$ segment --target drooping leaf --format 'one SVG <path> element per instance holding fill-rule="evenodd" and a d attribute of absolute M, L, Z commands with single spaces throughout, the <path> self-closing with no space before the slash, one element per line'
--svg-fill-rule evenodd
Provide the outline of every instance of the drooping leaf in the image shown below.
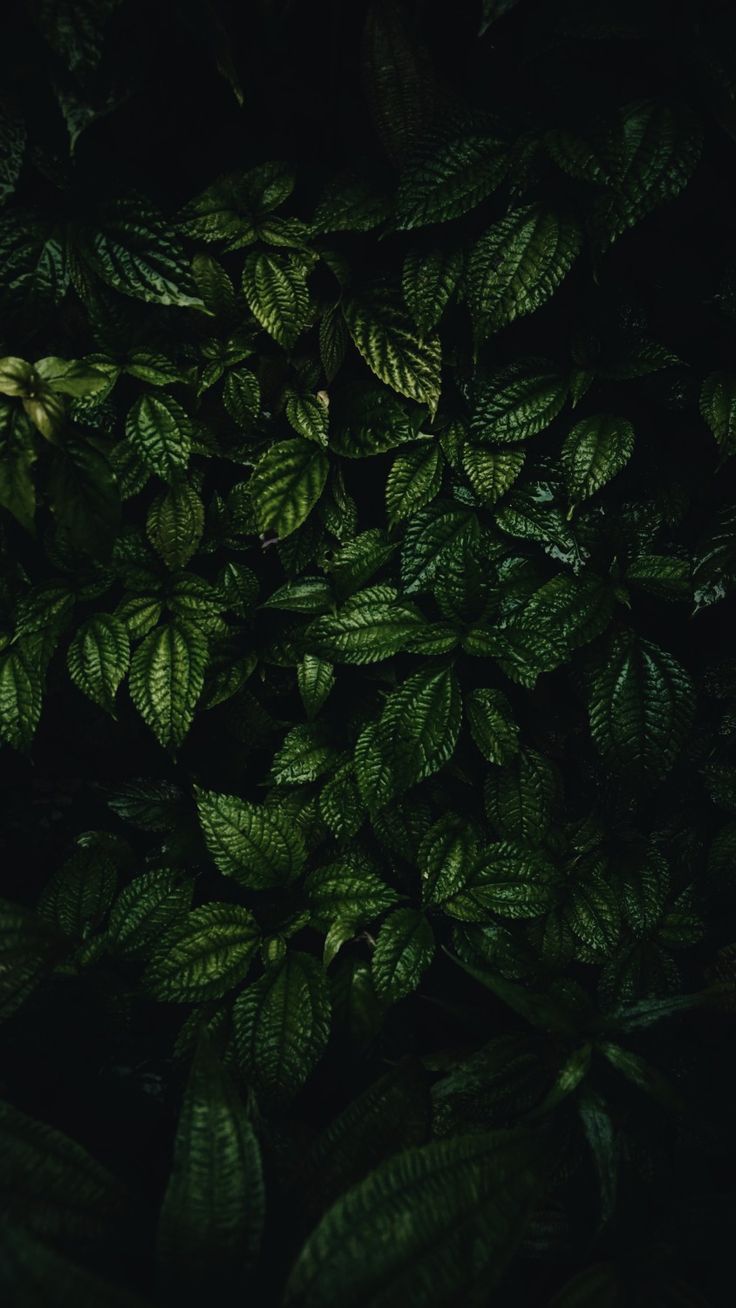
<path fill-rule="evenodd" d="M 377 994 L 383 999 L 395 1001 L 411 993 L 421 980 L 422 975 L 433 959 L 435 951 L 435 941 L 431 923 L 421 911 L 410 908 L 397 908 L 386 918 L 378 934 L 372 958 L 372 972 Z"/>
<path fill-rule="evenodd" d="M 420 339 L 416 331 L 391 298 L 374 296 L 370 301 L 351 300 L 344 307 L 345 320 L 354 343 L 367 364 L 380 380 L 400 394 L 427 405 L 431 413 L 436 412 L 440 393 L 441 346 L 438 337 L 430 335 Z"/>
<path fill-rule="evenodd" d="M 188 733 L 203 686 L 209 650 L 207 638 L 197 625 L 178 616 L 169 623 L 155 628 L 145 637 L 134 653 L 131 664 L 129 682 L 130 694 L 136 708 L 165 749 L 177 749 Z"/>
<path fill-rule="evenodd" d="M 243 1284 L 259 1249 L 263 1224 L 265 1199 L 259 1143 L 247 1111 L 226 1071 L 205 1039 L 197 1049 L 179 1113 L 172 1168 L 160 1214 L 157 1235 L 157 1250 L 161 1279 L 171 1292 L 190 1293 L 211 1292 L 214 1283 L 230 1294 Z"/>
<path fill-rule="evenodd" d="M 486 1292 L 501 1275 L 523 1233 L 537 1197 L 544 1156 L 534 1140 L 512 1132 L 491 1132 L 438 1141 L 406 1151 L 390 1160 L 336 1202 L 307 1241 L 293 1269 L 287 1287 L 286 1303 L 317 1308 L 349 1299 L 358 1308 L 381 1304 L 386 1308 L 406 1302 L 407 1293 L 427 1308 L 452 1300 L 467 1301 L 481 1284 Z M 466 1257 L 471 1246 L 476 1256 Z"/>
<path fill-rule="evenodd" d="M 593 740 L 610 767 L 633 778 L 659 779 L 671 769 L 686 737 L 693 716 L 695 700 L 692 679 L 679 662 L 668 652 L 652 642 L 624 634 L 612 642 L 606 655 L 592 675 L 589 704 L 590 727 Z"/>
<path fill-rule="evenodd" d="M 77 687 L 93 701 L 109 712 L 113 711 L 116 693 L 129 668 L 130 660 L 130 642 L 126 627 L 118 617 L 108 614 L 99 614 L 90 618 L 79 627 L 70 644 L 67 654 L 67 664 L 71 678 Z"/>
<path fill-rule="evenodd" d="M 247 987 L 236 1001 L 233 1014 L 238 1062 L 258 1090 L 277 1102 L 290 1099 L 307 1080 L 323 1052 L 330 1030 L 330 1002 L 326 979 L 321 964 L 308 954 L 291 949 L 279 962 L 271 964 L 260 979 Z"/>

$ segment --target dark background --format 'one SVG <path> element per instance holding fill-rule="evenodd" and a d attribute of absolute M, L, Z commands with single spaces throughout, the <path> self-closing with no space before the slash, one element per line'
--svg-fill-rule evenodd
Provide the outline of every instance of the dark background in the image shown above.
<path fill-rule="evenodd" d="M 736 223 L 735 146 L 726 109 L 705 72 L 703 50 L 717 49 L 727 60 L 734 47 L 729 5 L 672 2 L 568 6 L 519 0 L 479 39 L 480 4 L 436 2 L 409 6 L 450 104 L 460 100 L 522 127 L 579 122 L 588 101 L 601 110 L 646 95 L 684 98 L 705 118 L 705 153 L 691 186 L 610 251 L 600 278 L 612 306 L 621 300 L 642 306 L 652 333 L 688 362 L 666 397 L 644 391 L 632 420 L 650 433 L 648 466 L 636 472 L 645 491 L 690 477 L 696 487 L 695 520 L 705 530 L 717 506 L 733 500 L 734 478 L 730 464 L 709 477 L 713 449 L 704 426 L 693 422 L 692 400 L 705 373 L 733 365 L 736 325 L 727 284 Z M 396 177 L 374 131 L 361 84 L 361 36 L 367 7 L 363 0 L 218 4 L 245 96 L 242 109 L 209 54 L 202 5 L 139 0 L 112 13 L 108 47 L 94 86 L 120 85 L 123 103 L 80 137 L 70 186 L 60 193 L 38 172 L 24 179 L 26 205 L 66 206 L 71 217 L 101 195 L 131 188 L 155 197 L 169 213 L 218 175 L 273 158 L 294 163 L 300 176 L 292 211 L 308 214 L 326 179 L 348 166 L 368 170 L 390 190 Z M 24 1110 L 69 1132 L 156 1203 L 167 1176 L 178 1081 L 163 1055 L 182 1013 L 137 1004 L 114 1024 L 114 987 L 94 989 L 69 978 L 61 989 L 41 990 L 9 1025 L 3 1038 L 0 1085 Z M 3 894 L 32 905 L 74 833 L 115 827 L 95 783 L 172 774 L 171 766 L 128 705 L 114 725 L 66 687 L 62 674 L 50 686 L 31 762 L 5 751 L 0 756 L 4 818 L 0 830 Z M 35 30 L 30 8 L 13 2 L 2 16 L 4 91 L 19 98 L 40 139 L 63 156 L 65 131 L 51 87 L 58 68 Z M 648 633 L 696 669 L 732 648 L 733 609 L 721 604 L 685 623 L 664 604 L 645 600 L 641 616 Z M 703 1215 L 703 1256 L 697 1256 L 698 1233 L 690 1231 L 692 1279 L 719 1305 L 733 1301 L 722 1285 L 730 1260 L 725 1227 L 734 1155 L 733 1138 L 724 1141 L 715 1189 L 724 1195 L 723 1210 Z M 182 779 L 205 757 L 222 782 L 236 776 L 240 794 L 260 780 L 263 756 L 250 757 L 244 780 L 236 747 L 229 757 L 222 712 L 197 723 L 178 764 Z M 298 1105 L 305 1122 L 326 1121 L 377 1069 L 333 1059 Z M 534 321 L 532 337 L 548 326 L 550 355 L 584 310 L 590 270 L 581 268 Z M 558 1265 L 533 1263 L 515 1274 L 513 1302 L 540 1305 L 589 1255 L 582 1248 L 567 1250 Z M 408 1027 L 399 1014 L 387 1038 L 397 1053 L 443 1043 L 439 1010 L 429 1005 Z M 718 1045 L 724 1026 L 697 1017 L 695 1079 L 707 1085 L 724 1077 Z M 485 1005 L 495 1032 L 507 1018 L 452 969 L 439 963 L 433 989 L 470 1006 Z M 385 465 L 377 459 L 374 485 L 363 480 L 360 493 L 367 512 L 375 495 L 378 521 Z M 543 738 L 556 712 L 554 679 L 532 728 Z M 523 322 L 506 334 L 500 349 L 513 358 L 529 329 Z M 716 1164 L 688 1154 L 694 1187 Z M 389 239 L 378 252 L 388 266 L 404 249 Z M 374 242 L 355 238 L 356 257 L 375 258 Z M 650 1220 L 631 1195 L 631 1228 Z M 721 921 L 715 935 L 727 942 L 733 924 Z"/>

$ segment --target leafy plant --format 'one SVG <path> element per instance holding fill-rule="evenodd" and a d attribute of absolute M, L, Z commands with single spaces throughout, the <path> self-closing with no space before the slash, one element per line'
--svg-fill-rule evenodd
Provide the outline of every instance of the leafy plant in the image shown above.
<path fill-rule="evenodd" d="M 0 909 L 2 1288 L 9 1304 L 121 1305 L 254 1301 L 300 1308 L 526 1304 L 562 1308 L 730 1304 L 731 1090 L 721 1053 L 734 1000 L 736 664 L 728 651 L 736 575 L 733 203 L 733 18 L 718 3 L 535 6 L 523 0 L 448 7 L 391 0 L 317 5 L 64 0 L 16 5 L 7 23 L 7 86 L 0 101 L 0 721 L 5 771 L 5 882 Z"/>

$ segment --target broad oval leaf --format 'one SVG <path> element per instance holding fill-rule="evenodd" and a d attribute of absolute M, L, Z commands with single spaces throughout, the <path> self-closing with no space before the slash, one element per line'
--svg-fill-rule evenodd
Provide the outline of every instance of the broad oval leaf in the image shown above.
<path fill-rule="evenodd" d="M 141 396 L 132 407 L 126 420 L 126 436 L 135 452 L 147 467 L 164 481 L 171 482 L 177 473 L 186 468 L 192 447 L 193 435 L 191 420 L 179 403 L 167 395 L 149 393 Z"/>
<path fill-rule="evenodd" d="M 197 1002 L 222 996 L 246 977 L 259 940 L 258 927 L 250 911 L 239 905 L 214 902 L 202 905 L 188 913 L 168 930 L 153 952 L 143 978 L 144 989 L 159 1000 L 183 1003 Z"/>
<path fill-rule="evenodd" d="M 229 795 L 194 788 L 198 814 L 207 845 L 215 863 L 221 872 L 249 888 L 256 889 L 284 886 L 294 880 L 304 864 L 306 853 L 302 837 L 287 817 L 276 810 Z"/>
<path fill-rule="evenodd" d="M 515 209 L 488 230 L 477 243 L 470 257 L 466 275 L 466 294 L 477 337 L 481 340 L 520 316 L 533 312 L 551 296 L 570 269 L 580 249 L 580 233 L 576 224 L 568 218 L 543 209 L 537 204 Z"/>
<path fill-rule="evenodd" d="M 380 380 L 400 394 L 427 405 L 432 415 L 436 412 L 440 394 L 441 347 L 438 336 L 430 336 L 420 339 L 415 330 L 393 300 L 387 296 L 378 297 L 364 302 L 350 299 L 344 307 L 345 320 L 354 343 L 367 364 Z"/>
<path fill-rule="evenodd" d="M 583 419 L 570 430 L 562 446 L 561 461 L 565 476 L 569 498 L 572 504 L 588 498 L 613 477 L 624 467 L 632 455 L 634 447 L 634 429 L 627 420 L 604 414 L 599 414 Z"/>
<path fill-rule="evenodd" d="M 413 153 L 401 175 L 397 194 L 395 224 L 398 229 L 409 229 L 447 221 L 460 216 L 476 206 L 492 192 L 502 179 L 507 168 L 507 154 L 502 143 L 491 136 L 474 133 L 466 133 L 459 137 L 441 140 L 430 139 Z"/>
<path fill-rule="evenodd" d="M 534 358 L 524 360 L 501 369 L 479 385 L 471 421 L 471 437 L 477 441 L 500 445 L 512 444 L 537 434 L 547 428 L 560 412 L 567 397 L 567 382 L 549 361 Z"/>
<path fill-rule="evenodd" d="M 520 1133 L 499 1131 L 460 1136 L 411 1149 L 389 1160 L 337 1201 L 308 1239 L 295 1264 L 287 1286 L 286 1303 L 301 1308 L 323 1308 L 348 1301 L 355 1308 L 400 1308 L 410 1302 L 418 1308 L 440 1308 L 449 1303 L 471 1302 L 480 1286 L 486 1294 L 501 1275 L 523 1234 L 538 1196 L 541 1174 L 546 1171 L 545 1151 L 531 1138 Z"/>
<path fill-rule="evenodd" d="M 329 466 L 327 455 L 311 441 L 296 438 L 275 443 L 260 460 L 253 474 L 250 486 L 258 527 L 261 532 L 274 532 L 280 539 L 288 536 L 304 522 L 321 496 L 327 477 Z"/>

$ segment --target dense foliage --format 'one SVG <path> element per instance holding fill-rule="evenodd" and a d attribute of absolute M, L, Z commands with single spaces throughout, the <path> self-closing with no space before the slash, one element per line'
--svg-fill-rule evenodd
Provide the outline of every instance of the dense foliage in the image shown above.
<path fill-rule="evenodd" d="M 0 117 L 0 735 L 4 743 L 4 876 L 0 906 L 2 1289 L 8 1304 L 108 1308 L 196 1303 L 382 1308 L 501 1304 L 602 1308 L 727 1304 L 734 1140 L 724 1049 L 733 1036 L 736 672 L 728 635 L 735 570 L 736 337 L 735 38 L 728 6 L 699 3 L 378 3 L 30 0 L 3 17 L 5 75 Z"/>

